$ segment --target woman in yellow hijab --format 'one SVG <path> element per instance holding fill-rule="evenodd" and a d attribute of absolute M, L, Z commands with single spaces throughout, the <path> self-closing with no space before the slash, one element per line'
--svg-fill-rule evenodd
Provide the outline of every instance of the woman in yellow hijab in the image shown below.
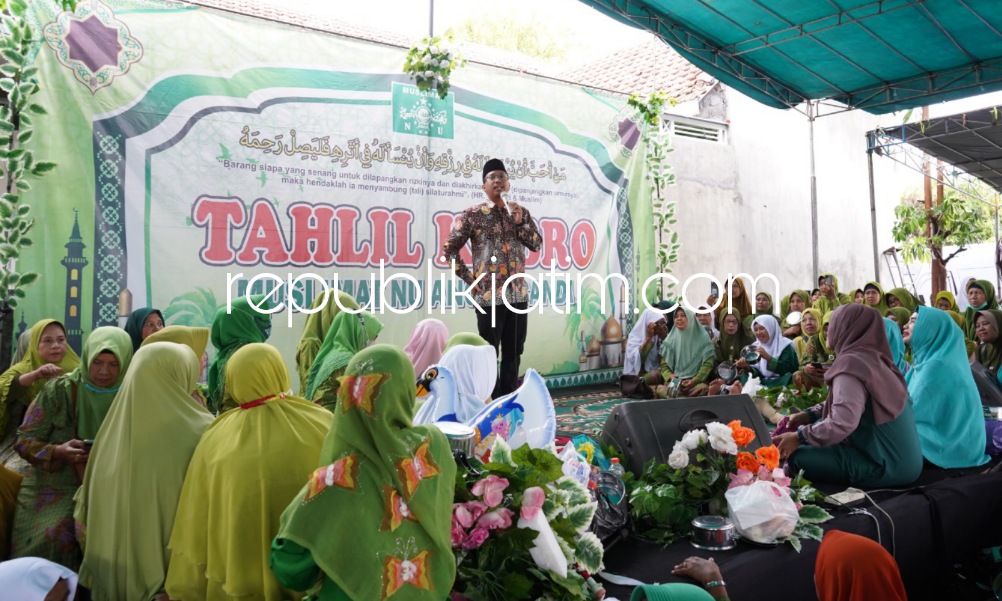
<path fill-rule="evenodd" d="M 280 515 L 302 488 L 302 482 L 314 471 L 334 414 L 312 403 L 290 395 L 290 379 L 282 357 L 274 347 L 258 342 L 241 347 L 229 360 L 226 367 L 226 387 L 240 408 L 222 414 L 204 433 L 193 456 L 185 480 L 170 541 L 171 561 L 165 588 L 170 598 L 188 601 L 253 599 L 267 601 L 278 601 L 295 597 L 288 591 L 283 591 L 266 563 L 272 539 L 278 532 Z"/>
<path fill-rule="evenodd" d="M 0 434 L 4 433 L 11 417 L 19 424 L 25 408 L 29 405 L 48 380 L 59 375 L 71 372 L 79 366 L 80 358 L 67 343 L 65 329 L 61 323 L 52 319 L 44 319 L 34 324 L 30 330 L 31 336 L 27 354 L 21 361 L 13 365 L 0 376 Z"/>
<path fill-rule="evenodd" d="M 173 527 L 178 501 L 189 462 L 202 433 L 212 420 L 212 415 L 193 398 L 199 372 L 199 360 L 188 346 L 169 342 L 144 344 L 136 354 L 119 392 L 96 438 L 74 514 L 84 555 L 79 575 L 81 584 L 92 590 L 93 601 L 148 600 L 163 590 L 169 560 L 167 545 Z"/>
<path fill-rule="evenodd" d="M 132 355 L 132 341 L 125 331 L 116 327 L 99 327 L 89 335 L 83 349 L 83 363 L 69 374 L 50 380 L 32 402 L 19 429 L 15 450 L 32 465 L 18 492 L 11 540 L 13 557 L 41 557 L 60 564 L 72 570 L 77 570 L 82 556 L 74 536 L 74 495 L 80 485 L 89 450 L 83 440 L 93 440 L 120 386 Z"/>

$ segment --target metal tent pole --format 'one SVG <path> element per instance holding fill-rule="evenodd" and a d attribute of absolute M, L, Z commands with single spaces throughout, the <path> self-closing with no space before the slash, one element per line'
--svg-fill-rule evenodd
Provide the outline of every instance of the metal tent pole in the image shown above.
<path fill-rule="evenodd" d="M 877 222 L 875 202 L 875 190 L 874 179 L 873 158 L 872 160 L 873 151 L 869 148 L 867 154 L 868 163 L 869 185 L 871 221 L 873 253 L 874 281 L 879 282 L 879 269 L 877 229 Z"/>
<path fill-rule="evenodd" d="M 816 103 L 809 101 L 807 106 L 808 110 L 809 130 L 810 160 L 810 181 L 811 203 L 812 241 L 812 250 L 813 282 L 817 282 L 819 275 L 818 223 L 817 194 L 817 189 L 815 165 L 814 123 L 816 116 Z"/>

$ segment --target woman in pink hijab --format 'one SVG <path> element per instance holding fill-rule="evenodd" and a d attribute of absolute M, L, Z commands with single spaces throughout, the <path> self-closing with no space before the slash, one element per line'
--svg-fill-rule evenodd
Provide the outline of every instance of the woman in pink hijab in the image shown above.
<path fill-rule="evenodd" d="M 415 374 L 420 377 L 426 368 L 437 363 L 441 357 L 449 335 L 447 327 L 442 321 L 433 318 L 429 318 L 421 321 L 416 325 L 408 342 L 403 350 L 411 360 L 413 365 Z"/>

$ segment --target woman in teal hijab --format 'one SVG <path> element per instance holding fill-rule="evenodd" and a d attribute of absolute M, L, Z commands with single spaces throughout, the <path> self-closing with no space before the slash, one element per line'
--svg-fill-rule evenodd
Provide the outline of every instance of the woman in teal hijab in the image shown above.
<path fill-rule="evenodd" d="M 242 296 L 233 301 L 228 312 L 226 306 L 222 307 L 216 312 L 211 329 L 211 341 L 217 352 L 208 372 L 208 409 L 215 414 L 237 407 L 225 390 L 225 367 L 228 360 L 239 348 L 250 343 L 263 343 L 269 338 L 271 331 L 271 315 L 265 312 L 272 308 L 265 295 L 254 295 L 250 297 Z"/>
<path fill-rule="evenodd" d="M 133 311 L 129 316 L 124 328 L 132 340 L 133 352 L 137 351 L 145 338 L 165 327 L 165 320 L 163 314 L 158 309 L 150 308 L 141 308 Z"/>
<path fill-rule="evenodd" d="M 926 460 L 942 468 L 962 468 L 982 465 L 990 459 L 985 453 L 986 436 L 980 398 L 968 361 L 963 335 L 948 314 L 940 310 L 920 306 L 905 330 L 905 342 L 910 343 L 914 363 L 905 378 L 912 401 L 923 454 Z"/>
<path fill-rule="evenodd" d="M 132 356 L 132 343 L 127 333 L 116 327 L 102 327 L 94 330 L 84 344 L 81 364 L 71 373 L 49 381 L 30 405 L 18 433 L 15 450 L 33 466 L 23 481 L 18 496 L 12 535 L 13 557 L 38 556 L 61 564 L 75 571 L 79 569 L 82 555 L 74 537 L 74 495 L 81 482 L 90 449 L 84 445 L 84 440 L 93 440 L 120 386 Z"/>
<path fill-rule="evenodd" d="M 363 349 L 378 336 L 383 327 L 382 323 L 372 314 L 367 312 L 353 313 L 342 311 L 336 316 L 312 365 L 308 376 L 306 393 L 304 398 L 331 410 L 336 406 L 339 386 L 339 379 L 351 358 Z"/>
<path fill-rule="evenodd" d="M 674 326 L 667 336 L 661 347 L 661 370 L 664 381 L 669 383 L 674 378 L 680 379 L 679 396 L 692 397 L 705 395 L 708 388 L 707 379 L 712 370 L 716 352 L 705 329 L 699 326 L 691 312 L 686 307 L 679 307 L 675 312 L 673 320 Z"/>
<path fill-rule="evenodd" d="M 902 375 L 906 375 L 910 367 L 905 360 L 905 347 L 901 329 L 896 321 L 884 317 L 883 319 L 886 334 L 890 348 L 893 362 Z"/>

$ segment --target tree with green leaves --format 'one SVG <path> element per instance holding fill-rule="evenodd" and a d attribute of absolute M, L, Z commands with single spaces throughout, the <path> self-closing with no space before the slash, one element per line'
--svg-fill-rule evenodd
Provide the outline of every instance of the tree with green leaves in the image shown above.
<path fill-rule="evenodd" d="M 960 186 L 960 190 L 948 188 L 942 202 L 926 208 L 921 192 L 908 192 L 895 209 L 895 223 L 891 232 L 895 242 L 901 244 L 900 253 L 906 263 L 930 260 L 943 266 L 941 273 L 946 274 L 946 264 L 970 245 L 992 240 L 998 195 L 979 180 L 972 180 Z M 933 283 L 933 291 L 945 289 L 945 281 L 938 284 L 939 288 Z M 958 247 L 952 252 L 945 254 L 944 247 Z"/>
<path fill-rule="evenodd" d="M 33 101 L 33 97 L 39 90 L 38 70 L 29 60 L 30 50 L 38 33 L 33 30 L 25 18 L 27 7 L 25 0 L 11 0 L 2 4 L 0 38 L 0 55 L 4 61 L 0 68 L 0 88 L 5 98 L 0 107 L 0 177 L 4 178 L 0 198 L 0 366 L 7 366 L 11 358 L 13 326 L 13 311 L 25 297 L 27 287 L 39 277 L 35 272 L 18 272 L 17 259 L 33 243 L 28 235 L 34 224 L 30 206 L 21 197 L 31 189 L 29 178 L 42 176 L 56 168 L 54 163 L 37 160 L 32 151 L 24 146 L 34 134 L 32 120 L 34 116 L 46 114 L 46 109 Z M 73 10 L 74 0 L 58 2 L 64 9 Z"/>

